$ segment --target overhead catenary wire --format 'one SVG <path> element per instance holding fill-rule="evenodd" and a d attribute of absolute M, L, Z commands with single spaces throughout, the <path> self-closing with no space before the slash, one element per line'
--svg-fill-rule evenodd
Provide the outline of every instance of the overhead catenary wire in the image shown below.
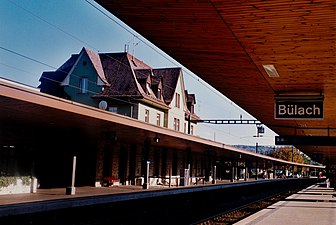
<path fill-rule="evenodd" d="M 4 47 L 0 46 L 0 49 L 21 57 L 34 62 L 45 66 L 59 71 L 62 72 L 67 73 L 67 72 L 61 69 L 38 60 L 34 59 L 30 57 L 17 52 Z M 135 105 L 135 103 L 128 101 L 113 97 L 108 97 L 111 99 L 126 103 Z M 56 83 L 60 83 L 62 82 L 49 78 L 45 77 L 43 78 L 52 81 Z M 80 90 L 80 87 L 79 87 L 72 85 L 69 84 L 68 86 L 78 90 Z M 72 76 L 77 78 L 81 78 L 82 77 L 74 73 L 71 73 Z M 96 92 L 88 90 L 89 93 L 94 94 L 98 94 L 101 92 Z M 129 99 L 136 100 L 138 100 L 131 96 L 128 96 Z M 172 112 L 169 113 L 176 115 L 180 115 L 179 114 Z M 91 81 L 87 81 L 94 84 L 96 83 L 92 81 Z M 6 65 L 6 66 L 14 68 L 14 67 L 12 66 Z M 19 69 L 17 68 L 15 68 L 15 69 Z"/>
<path fill-rule="evenodd" d="M 109 19 L 129 33 L 140 41 L 160 55 L 173 64 L 179 67 L 181 67 L 184 72 L 192 78 L 196 80 L 201 84 L 205 86 L 208 89 L 220 97 L 227 101 L 226 97 L 219 93 L 208 85 L 203 82 L 201 82 L 199 78 L 197 78 L 189 73 L 189 71 L 188 71 L 179 64 L 178 64 L 170 58 L 163 54 L 162 52 L 158 51 L 158 49 L 154 48 L 152 44 L 150 44 L 141 38 L 128 28 L 126 27 L 108 14 L 106 13 L 98 7 L 89 1 L 85 0 L 88 4 L 97 10 Z M 11 3 L 28 13 L 43 22 L 69 36 L 77 41 L 78 41 L 94 49 L 99 52 L 99 49 L 98 49 L 92 45 L 86 42 L 74 35 L 66 31 L 60 27 L 50 22 L 33 12 L 12 1 L 13 0 L 7 0 Z M 228 102 L 233 106 L 237 108 L 239 110 L 243 110 L 237 107 L 232 101 Z M 168 88 L 174 89 L 166 84 L 163 84 Z M 111 58 L 113 57 L 109 56 L 107 56 Z"/>
<path fill-rule="evenodd" d="M 28 60 L 30 60 L 36 63 L 52 68 L 57 70 L 61 72 L 67 72 L 65 71 L 48 64 L 32 58 L 30 57 L 14 51 L 1 46 L 0 45 L 0 49 L 11 53 L 24 58 Z M 126 103 L 135 105 L 135 103 L 118 98 L 112 97 L 108 97 L 111 99 Z M 62 82 L 49 78 L 45 77 L 43 78 L 52 81 L 56 83 L 60 83 Z M 72 85 L 67 85 L 70 87 L 80 90 L 80 87 L 79 87 Z M 75 74 L 76 73 L 72 73 L 70 74 L 74 77 L 80 78 L 81 77 Z M 94 94 L 99 94 L 99 92 L 96 92 L 88 90 L 89 93 Z M 129 99 L 136 100 L 138 100 L 131 96 L 128 96 Z M 178 113 L 170 112 L 172 114 L 180 116 L 179 115 Z M 87 81 L 92 83 L 96 84 L 92 81 Z M 10 67 L 12 67 L 11 65 Z"/>
<path fill-rule="evenodd" d="M 7 0 L 16 6 L 20 8 L 26 12 L 30 14 L 36 18 L 47 24 L 56 29 L 69 36 L 75 40 L 80 42 L 99 52 L 100 52 L 100 50 L 92 45 L 72 34 L 59 27 L 43 18 L 39 16 L 33 12 L 23 7 L 16 3 L 11 0 Z M 129 65 L 124 64 L 111 56 L 112 55 L 106 54 L 105 55 L 109 58 L 110 58 L 127 67 L 129 67 Z M 165 86 L 173 90 L 175 89 L 166 84 L 162 84 Z M 113 21 L 118 24 L 119 26 L 123 26 L 115 20 Z M 138 38 L 139 37 L 131 33 L 133 36 L 139 39 L 139 41 L 142 41 Z M 140 74 L 144 74 L 145 73 L 139 72 Z M 139 43 L 138 41 L 137 45 Z"/>
<path fill-rule="evenodd" d="M 34 62 L 45 66 L 57 70 L 57 69 L 57 68 L 53 66 L 35 59 L 34 59 L 30 57 L 14 51 L 1 46 L 0 45 L 0 49 L 4 50 L 5 51 L 9 52 L 15 55 L 22 57 L 26 59 Z M 131 104 L 135 104 L 130 102 L 122 100 L 123 99 L 115 98 L 111 97 L 111 99 L 113 99 L 127 103 Z M 62 82 L 49 78 L 45 77 L 43 78 L 52 81 L 56 83 L 60 83 Z M 75 86 L 71 85 L 68 85 L 71 87 L 80 90 L 80 87 Z M 99 94 L 99 92 L 96 92 L 90 91 L 89 90 L 87 91 L 93 94 Z M 73 73 L 71 75 L 75 77 L 79 78 L 81 77 Z M 60 69 L 59 68 L 58 71 L 63 72 L 67 72 Z M 93 83 L 95 82 L 89 81 L 87 82 L 91 82 Z M 11 66 L 10 66 L 10 67 L 14 68 Z M 5 65 L 8 66 L 10 65 Z M 17 67 L 16 69 L 18 69 Z"/>
<path fill-rule="evenodd" d="M 118 25 L 126 31 L 135 37 L 140 41 L 170 62 L 175 65 L 181 67 L 181 65 L 177 63 L 169 57 L 168 57 L 156 48 L 153 47 L 152 43 L 148 43 L 148 41 L 144 40 L 141 38 L 128 28 L 126 28 L 123 24 L 119 22 L 108 14 L 92 3 L 88 0 L 84 0 L 86 2 L 102 14 L 112 21 Z M 182 66 L 183 71 L 193 79 L 197 81 L 215 94 L 227 101 L 238 110 L 242 111 L 243 110 L 230 100 L 229 102 L 227 98 L 227 97 L 215 90 L 208 84 L 202 80 L 202 83 L 200 78 L 193 75 L 186 69 Z"/>
<path fill-rule="evenodd" d="M 99 50 L 93 46 L 84 41 L 61 28 L 57 26 L 56 26 L 39 16 L 35 14 L 30 11 L 23 8 L 15 3 L 14 4 L 16 5 L 32 15 L 38 19 L 48 24 L 54 28 L 82 43 L 91 47 L 99 52 Z M 171 59 L 149 44 L 143 40 L 137 35 L 136 35 L 122 24 L 123 23 L 120 23 L 104 12 L 103 14 L 109 18 L 115 23 L 122 27 L 123 28 L 146 45 L 166 59 L 176 65 L 181 66 Z M 186 69 L 182 67 L 182 70 L 188 75 L 203 85 L 217 95 L 227 101 L 227 99 L 224 99 L 222 94 L 215 90 L 211 88 L 206 84 L 201 81 L 201 79 L 194 76 L 189 73 Z M 25 57 L 25 58 L 36 62 L 54 69 L 58 69 L 57 68 L 44 63 L 35 59 L 28 57 L 24 56 L 26 55 L 21 54 L 21 56 Z M 86 2 L 93 6 L 98 10 L 101 11 L 100 9 L 95 7 L 93 4 L 86 0 Z M 170 88 L 173 89 L 173 88 L 165 84 L 164 84 L 166 88 Z M 113 59 L 113 57 L 109 55 L 107 56 Z M 231 106 L 233 103 L 231 100 L 230 102 Z M 80 77 L 74 74 L 72 74 L 75 76 Z M 119 63 L 122 64 L 121 60 Z M 124 64 L 126 66 L 130 66 L 125 64 Z M 13 2 L 10 0 L 9 1 L 13 3 Z M 232 106 L 236 107 L 235 105 Z M 240 108 L 237 109 L 241 110 Z"/>
<path fill-rule="evenodd" d="M 82 40 L 76 36 L 66 31 L 60 27 L 53 24 L 29 10 L 23 7 L 11 0 L 6 0 L 8 1 L 16 6 L 21 9 L 30 14 L 36 18 L 40 20 L 54 28 L 69 36 L 78 41 L 98 51 L 94 46 Z"/>
<path fill-rule="evenodd" d="M 26 70 L 21 69 L 17 67 L 10 65 L 9 65 L 6 63 L 0 62 L 0 64 L 4 66 L 18 71 L 31 75 L 36 75 L 34 74 L 33 73 Z"/>
<path fill-rule="evenodd" d="M 212 126 L 208 124 L 199 124 L 202 126 L 212 129 L 213 131 L 217 131 L 217 132 L 225 134 L 225 135 L 229 135 L 236 139 L 242 139 L 239 136 L 235 135 L 230 132 L 225 131 L 221 129 L 215 128 Z M 250 137 L 250 138 L 246 138 L 249 140 L 247 140 L 250 144 L 254 144 L 253 143 L 250 139 L 251 138 L 253 137 Z M 214 141 L 216 141 L 215 139 Z"/>
<path fill-rule="evenodd" d="M 41 17 L 29 10 L 12 1 L 13 0 L 6 0 L 8 1 L 16 6 L 20 8 L 26 12 L 30 14 L 36 18 L 46 23 L 52 27 L 58 30 L 74 39 L 95 50 L 100 53 L 99 49 L 90 44 L 86 42 L 74 35 L 68 32 L 56 25 L 49 22 L 45 19 Z M 26 56 L 22 54 L 12 51 L 8 49 L 5 49 L 8 51 L 15 54 L 30 60 L 34 61 L 38 63 L 54 69 L 58 69 L 57 68 L 49 65 L 42 62 Z M 118 63 L 122 64 L 122 62 L 118 60 L 107 54 L 104 54 L 108 57 L 114 60 L 120 62 Z M 129 67 L 128 65 L 124 64 L 122 65 Z M 167 88 L 171 88 L 172 90 L 172 86 Z"/>

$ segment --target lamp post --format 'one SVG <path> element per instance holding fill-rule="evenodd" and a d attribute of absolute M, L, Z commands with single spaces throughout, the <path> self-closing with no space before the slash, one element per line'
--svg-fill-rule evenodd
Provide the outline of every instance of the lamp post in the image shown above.
<path fill-rule="evenodd" d="M 255 179 L 258 180 L 258 162 L 256 159 L 256 166 L 255 171 L 256 169 L 256 175 Z M 258 142 L 256 142 L 256 153 L 258 153 Z"/>

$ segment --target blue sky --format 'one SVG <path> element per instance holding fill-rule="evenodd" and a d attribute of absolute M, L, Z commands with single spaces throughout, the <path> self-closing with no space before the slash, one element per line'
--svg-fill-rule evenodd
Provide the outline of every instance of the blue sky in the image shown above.
<path fill-rule="evenodd" d="M 138 58 L 154 68 L 182 66 L 129 27 L 97 4 L 93 0 L 89 0 L 90 4 L 84 0 L 48 0 L 44 1 L 28 0 L 0 0 L 0 77 L 9 79 L 35 87 L 39 85 L 38 80 L 43 71 L 50 71 L 54 70 L 64 63 L 72 54 L 77 54 L 85 46 L 96 52 L 119 52 L 124 51 L 125 45 L 128 45 L 129 53 L 133 54 Z M 203 119 L 239 119 L 241 114 L 245 120 L 253 118 L 234 103 L 209 86 L 209 85 L 186 68 L 183 69 L 186 89 L 191 93 L 196 93 L 196 113 Z M 257 142 L 261 145 L 274 145 L 274 133 L 267 128 L 263 138 L 255 138 L 256 132 L 256 125 L 220 125 L 198 124 L 198 135 L 205 138 L 222 142 L 226 144 L 240 144 L 253 145 Z M 103 11 L 107 16 L 95 9 L 92 5 Z"/>

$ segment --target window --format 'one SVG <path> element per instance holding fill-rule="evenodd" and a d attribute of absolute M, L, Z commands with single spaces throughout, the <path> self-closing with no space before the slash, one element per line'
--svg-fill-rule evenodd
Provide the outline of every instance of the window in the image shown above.
<path fill-rule="evenodd" d="M 118 113 L 118 107 L 109 107 L 109 111 L 114 113 Z"/>
<path fill-rule="evenodd" d="M 157 97 L 159 99 L 161 99 L 161 90 L 162 89 L 158 88 Z"/>
<path fill-rule="evenodd" d="M 161 116 L 158 112 L 157 115 L 157 126 L 160 126 Z"/>
<path fill-rule="evenodd" d="M 176 118 L 174 118 L 174 129 L 175 131 L 179 131 L 180 129 L 180 120 Z"/>
<path fill-rule="evenodd" d="M 175 93 L 175 107 L 180 108 L 180 94 L 179 93 Z"/>
<path fill-rule="evenodd" d="M 80 93 L 83 94 L 87 94 L 88 92 L 88 78 L 81 78 L 80 81 Z"/>
<path fill-rule="evenodd" d="M 145 109 L 145 116 L 144 121 L 148 123 L 149 123 L 149 110 Z"/>
<path fill-rule="evenodd" d="M 150 88 L 151 90 L 150 86 L 151 85 L 147 82 L 146 84 L 147 94 L 150 93 Z"/>
<path fill-rule="evenodd" d="M 191 125 L 190 128 L 190 133 L 192 136 L 194 132 L 193 131 L 193 125 Z"/>

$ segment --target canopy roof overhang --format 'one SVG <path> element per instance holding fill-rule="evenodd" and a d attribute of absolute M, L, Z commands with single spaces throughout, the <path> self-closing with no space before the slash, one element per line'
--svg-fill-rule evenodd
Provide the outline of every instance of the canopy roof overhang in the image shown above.
<path fill-rule="evenodd" d="M 266 125 L 280 135 L 327 136 L 336 136 L 336 24 L 335 0 L 309 1 L 304 0 L 294 1 L 287 0 L 265 1 L 261 0 L 253 1 L 210 1 L 206 0 L 195 1 L 191 0 L 185 1 L 149 0 L 130 1 L 96 0 L 96 2 L 197 75 Z M 313 93 L 321 93 L 324 97 L 324 118 L 319 120 L 297 119 L 274 119 L 274 97 L 280 93 L 298 94 Z M 313 158 L 316 153 L 323 155 L 319 162 L 336 164 L 336 146 L 326 146 L 312 145 L 310 146 L 295 146 Z M 270 77 L 265 71 L 262 65 L 274 65 L 279 75 L 278 77 Z"/>
<path fill-rule="evenodd" d="M 251 163 L 256 161 L 274 163 L 280 165 L 291 165 L 304 166 L 312 168 L 324 168 L 324 166 L 305 165 L 286 161 L 251 152 L 226 145 L 222 143 L 215 142 L 161 127 L 142 122 L 138 120 L 74 102 L 42 93 L 38 89 L 32 88 L 6 80 L 0 79 L 0 102 L 1 106 L 0 115 L 0 146 L 18 145 L 32 147 L 41 145 L 43 136 L 50 134 L 55 130 L 59 131 L 58 135 L 67 134 L 65 131 L 72 130 L 76 132 L 80 131 L 86 135 L 80 138 L 88 138 L 97 142 L 102 138 L 102 134 L 109 136 L 114 135 L 120 143 L 143 145 L 146 140 L 153 140 L 155 136 L 161 138 L 158 143 L 151 141 L 153 146 L 160 147 L 171 148 L 184 151 L 188 149 L 195 152 L 206 154 L 210 151 L 215 153 L 220 157 L 225 157 L 229 160 L 238 160 L 247 161 Z M 61 141 L 61 136 L 55 136 L 55 141 Z"/>

